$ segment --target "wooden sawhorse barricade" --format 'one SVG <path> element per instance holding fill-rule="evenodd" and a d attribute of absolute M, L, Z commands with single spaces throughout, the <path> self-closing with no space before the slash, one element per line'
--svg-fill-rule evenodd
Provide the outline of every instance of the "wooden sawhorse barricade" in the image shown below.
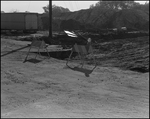
<path fill-rule="evenodd" d="M 83 61 L 80 63 L 82 63 L 81 67 L 83 67 L 84 63 L 84 58 L 85 60 L 86 55 L 91 54 L 92 54 L 94 62 L 94 64 L 95 64 L 93 69 L 95 69 L 97 65 L 96 62 L 93 52 L 92 46 L 90 45 L 79 45 L 75 44 L 72 49 L 71 53 L 66 63 L 67 66 L 70 67 L 68 64 L 69 62 L 70 59 L 71 61 L 71 57 L 73 53 L 73 52 L 77 52 L 79 56 L 81 61 Z"/>
<path fill-rule="evenodd" d="M 27 59 L 29 55 L 31 48 L 36 48 L 38 50 L 39 56 L 40 54 L 41 56 L 40 49 L 45 50 L 46 50 L 47 53 L 49 58 L 50 58 L 50 55 L 49 55 L 47 47 L 49 46 L 44 42 L 46 41 L 36 39 L 35 37 L 30 45 L 30 47 L 26 57 L 24 61 L 24 63 Z M 37 56 L 37 55 L 36 53 L 35 60 Z"/>

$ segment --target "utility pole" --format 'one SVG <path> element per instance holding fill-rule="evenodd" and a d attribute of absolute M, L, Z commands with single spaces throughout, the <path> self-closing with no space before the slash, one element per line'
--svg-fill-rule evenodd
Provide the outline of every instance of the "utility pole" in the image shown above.
<path fill-rule="evenodd" d="M 49 41 L 51 44 L 52 36 L 52 0 L 49 0 Z"/>

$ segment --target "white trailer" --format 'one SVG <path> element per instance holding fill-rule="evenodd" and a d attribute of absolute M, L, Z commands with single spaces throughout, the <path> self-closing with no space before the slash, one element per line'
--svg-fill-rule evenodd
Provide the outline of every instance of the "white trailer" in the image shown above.
<path fill-rule="evenodd" d="M 31 31 L 37 31 L 38 29 L 38 13 L 1 13 L 1 30 L 16 30 Z"/>

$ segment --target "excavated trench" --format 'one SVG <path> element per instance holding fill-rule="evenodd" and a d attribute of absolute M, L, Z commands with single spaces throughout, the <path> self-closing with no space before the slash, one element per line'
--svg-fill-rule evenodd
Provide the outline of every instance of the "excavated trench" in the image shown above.
<path fill-rule="evenodd" d="M 61 51 L 49 52 L 50 56 L 54 58 L 61 59 L 59 60 L 64 60 L 69 57 L 69 56 L 71 52 L 71 50 L 69 51 Z M 58 38 L 59 40 L 54 39 L 56 40 L 52 41 L 56 43 L 54 44 L 58 44 L 58 42 L 64 47 L 62 48 L 72 48 L 69 46 L 73 46 L 74 43 L 76 41 L 80 41 L 77 39 L 75 39 L 71 41 L 75 41 L 73 42 L 70 42 L 71 39 L 64 38 L 64 41 L 63 39 L 62 41 L 63 38 Z M 125 68 L 127 70 L 135 71 L 136 72 L 145 73 L 149 72 L 149 68 L 143 66 L 141 67 L 133 67 L 135 68 L 131 67 Z M 41 52 L 41 55 L 46 56 L 48 56 L 46 52 Z M 73 57 L 77 56 L 77 53 L 73 53 L 72 56 Z M 45 36 L 44 38 L 45 42 L 47 40 Z M 98 60 L 100 59 L 96 59 L 97 61 L 100 62 Z M 84 44 L 84 41 L 83 43 L 79 42 L 82 44 Z M 65 47 L 64 46 L 64 44 L 66 44 Z M 101 64 L 98 63 L 98 64 L 99 65 Z M 120 68 L 122 68 L 121 66 Z"/>
<path fill-rule="evenodd" d="M 129 70 L 142 73 L 146 73 L 149 72 L 149 69 L 145 67 L 137 68 L 139 67 L 135 68 L 132 68 Z"/>
<path fill-rule="evenodd" d="M 58 51 L 48 52 L 50 56 L 51 57 L 62 60 L 64 60 L 69 57 L 69 56 L 71 52 L 71 50 L 66 50 L 68 51 Z M 48 57 L 48 56 L 47 52 L 40 52 L 41 55 L 44 56 Z M 72 57 L 78 56 L 76 55 L 78 54 L 74 52 L 72 55 Z M 37 52 L 32 52 L 35 53 L 39 53 Z"/>
<path fill-rule="evenodd" d="M 50 57 L 51 57 L 61 60 L 67 60 L 65 59 L 69 58 L 69 56 L 71 52 L 71 50 L 67 50 L 69 51 L 59 51 L 49 52 Z M 129 70 L 141 73 L 145 73 L 149 72 L 149 69 L 146 67 L 136 67 L 134 68 L 128 68 L 125 70 Z M 48 56 L 47 52 L 40 52 L 41 55 L 44 56 L 48 57 Z M 75 52 L 74 52 L 71 57 L 72 58 L 76 57 L 78 54 Z M 35 52 L 33 53 L 37 53 L 39 52 Z"/>

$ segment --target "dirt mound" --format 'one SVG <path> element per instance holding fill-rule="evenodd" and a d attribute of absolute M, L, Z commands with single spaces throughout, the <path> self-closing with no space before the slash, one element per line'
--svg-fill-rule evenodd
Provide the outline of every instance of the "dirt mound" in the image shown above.
<path fill-rule="evenodd" d="M 104 56 L 104 57 L 96 59 L 99 60 L 99 64 L 106 65 L 112 65 L 116 67 L 120 67 L 124 69 L 129 69 L 134 71 L 143 72 L 141 73 L 149 72 L 149 37 L 147 36 L 143 37 L 133 38 L 123 39 L 119 39 L 107 42 L 100 43 L 99 45 L 99 49 L 98 53 L 106 54 Z"/>
<path fill-rule="evenodd" d="M 123 26 L 127 26 L 125 27 L 132 29 L 147 30 L 149 29 L 149 14 L 143 11 L 139 10 L 124 10 L 117 12 L 113 15 L 113 19 L 109 20 L 113 22 L 109 22 L 111 23 L 109 24 L 113 26 L 111 27 L 115 27 L 119 28 Z"/>
<path fill-rule="evenodd" d="M 133 10 L 128 10 L 128 9 L 116 11 L 117 10 L 101 9 L 89 9 L 85 10 L 79 10 L 81 11 L 62 13 L 56 16 L 53 21 L 53 29 L 61 30 L 60 29 L 60 24 L 65 21 L 72 20 L 76 21 L 76 25 L 72 24 L 72 22 L 68 22 L 68 24 L 65 24 L 64 22 L 63 27 L 65 28 L 69 28 L 70 30 L 81 29 L 79 30 L 88 29 L 95 29 L 100 30 L 98 29 L 114 28 L 127 27 L 128 29 L 137 30 L 148 30 L 149 28 L 149 12 L 146 12 L 141 10 L 131 9 Z M 42 16 L 43 28 L 44 29 L 48 29 L 48 16 L 44 16 L 43 18 Z M 82 23 L 82 27 L 76 27 L 81 25 Z M 69 26 L 71 27 L 68 27 Z"/>

